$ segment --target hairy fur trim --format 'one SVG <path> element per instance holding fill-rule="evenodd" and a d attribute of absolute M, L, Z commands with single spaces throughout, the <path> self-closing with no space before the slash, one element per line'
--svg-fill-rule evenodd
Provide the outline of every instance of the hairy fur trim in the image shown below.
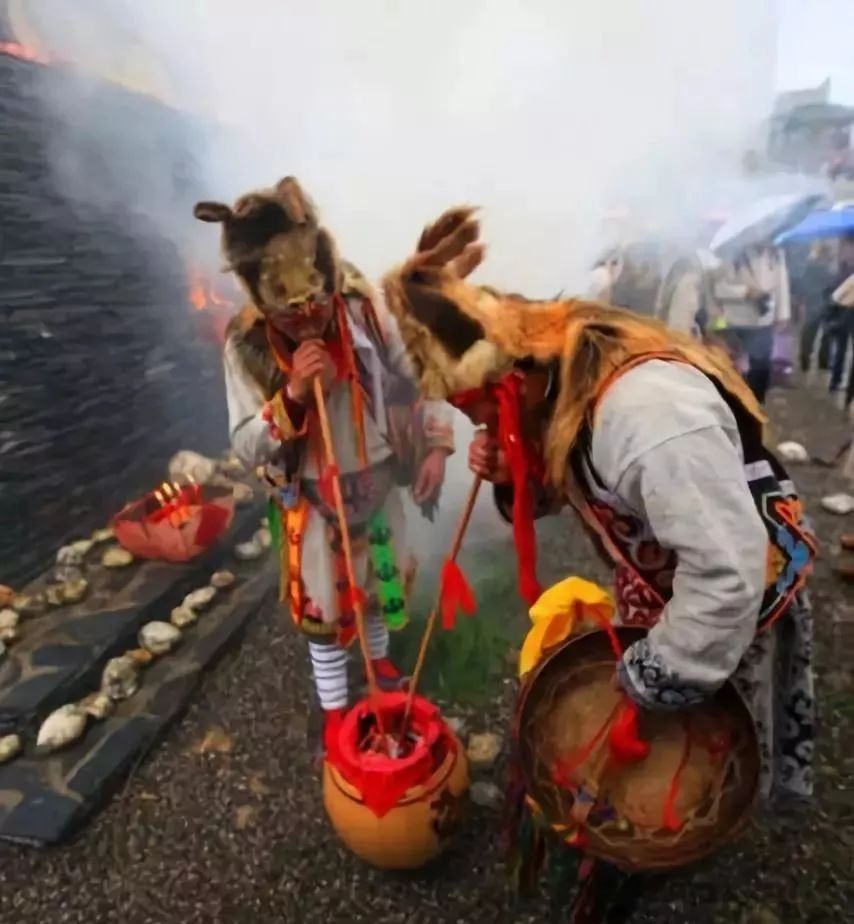
<path fill-rule="evenodd" d="M 468 350 L 459 361 L 452 358 L 426 325 L 412 315 L 398 270 L 385 279 L 388 306 L 397 319 L 405 345 L 417 369 L 422 388 L 434 397 L 445 397 L 469 388 L 479 387 L 504 371 L 516 360 L 531 358 L 541 362 L 560 359 L 560 389 L 546 439 L 547 470 L 552 484 L 570 489 L 567 460 L 585 424 L 591 424 L 594 406 L 611 373 L 633 358 L 646 353 L 664 353 L 691 364 L 716 381 L 761 424 L 765 419 L 758 402 L 726 354 L 718 348 L 702 345 L 689 336 L 671 330 L 657 320 L 596 302 L 580 299 L 534 302 L 515 296 L 505 296 L 448 276 L 437 278 L 437 295 L 452 301 L 459 312 L 482 326 L 486 337 Z"/>
<path fill-rule="evenodd" d="M 377 292 L 358 267 L 344 259 L 341 263 L 341 273 L 342 277 L 341 288 L 341 293 L 346 296 L 358 296 L 377 304 Z"/>
<path fill-rule="evenodd" d="M 249 375 L 261 388 L 268 401 L 282 387 L 283 378 L 270 349 L 266 331 L 266 324 L 263 314 L 253 305 L 247 305 L 231 319 L 227 327 L 226 342 L 233 349 Z"/>
<path fill-rule="evenodd" d="M 460 357 L 452 356 L 430 329 L 413 314 L 399 271 L 387 275 L 383 282 L 387 307 L 397 322 L 402 341 L 413 366 L 418 387 L 425 397 L 441 400 L 466 390 L 480 387 L 486 382 L 499 376 L 511 368 L 512 362 L 497 345 L 486 340 L 479 340 Z"/>

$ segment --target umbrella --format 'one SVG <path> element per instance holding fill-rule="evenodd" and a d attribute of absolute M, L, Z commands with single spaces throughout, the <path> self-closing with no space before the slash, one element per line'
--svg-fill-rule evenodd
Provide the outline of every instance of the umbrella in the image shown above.
<path fill-rule="evenodd" d="M 716 232 L 709 247 L 716 255 L 724 259 L 735 257 L 747 247 L 766 244 L 800 221 L 822 201 L 823 197 L 815 194 L 786 194 L 772 196 L 759 200 L 730 218 Z"/>
<path fill-rule="evenodd" d="M 800 241 L 805 241 L 817 238 L 829 238 L 845 236 L 854 233 L 854 207 L 816 211 L 809 215 L 802 221 L 776 238 L 775 243 L 779 245 Z"/>

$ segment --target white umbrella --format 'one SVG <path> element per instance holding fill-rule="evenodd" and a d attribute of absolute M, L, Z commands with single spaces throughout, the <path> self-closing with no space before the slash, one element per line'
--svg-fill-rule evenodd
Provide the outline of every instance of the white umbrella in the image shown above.
<path fill-rule="evenodd" d="M 822 201 L 823 197 L 816 194 L 783 194 L 764 198 L 755 202 L 730 218 L 718 229 L 709 246 L 716 255 L 723 258 L 734 257 L 747 247 L 769 243 L 777 236 L 798 223 Z"/>

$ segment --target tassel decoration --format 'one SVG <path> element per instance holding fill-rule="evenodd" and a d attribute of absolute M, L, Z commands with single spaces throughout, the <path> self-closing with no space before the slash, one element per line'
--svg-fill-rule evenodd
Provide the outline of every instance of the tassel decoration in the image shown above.
<path fill-rule="evenodd" d="M 533 498 L 531 492 L 531 480 L 542 476 L 541 462 L 531 450 L 523 436 L 520 409 L 522 377 L 515 373 L 509 373 L 494 386 L 499 409 L 498 440 L 507 459 L 512 478 L 514 492 L 513 503 L 513 531 L 518 560 L 518 577 L 520 594 L 528 605 L 532 606 L 543 593 L 536 574 L 536 537 L 533 514 Z"/>
<path fill-rule="evenodd" d="M 615 762 L 623 764 L 638 762 L 644 759 L 649 755 L 650 749 L 649 743 L 640 738 L 638 730 L 639 709 L 637 705 L 626 697 L 619 709 L 610 729 L 609 738 L 610 755 Z"/>
<path fill-rule="evenodd" d="M 477 608 L 476 600 L 472 590 L 460 568 L 455 561 L 449 559 L 444 562 L 441 574 L 440 606 L 442 617 L 442 625 L 444 630 L 451 630 L 455 627 L 457 610 L 460 609 L 469 616 L 473 616 Z"/>

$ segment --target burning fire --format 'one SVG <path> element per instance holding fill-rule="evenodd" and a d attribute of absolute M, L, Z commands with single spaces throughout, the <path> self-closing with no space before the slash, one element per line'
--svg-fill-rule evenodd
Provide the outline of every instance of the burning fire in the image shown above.
<path fill-rule="evenodd" d="M 188 475 L 188 484 L 183 486 L 175 482 L 162 482 L 158 488 L 152 492 L 154 498 L 157 502 L 157 509 L 150 515 L 150 519 L 157 521 L 167 516 L 171 526 L 180 526 L 191 518 L 191 513 L 189 508 L 202 502 L 201 488 L 192 477 Z"/>
<path fill-rule="evenodd" d="M 212 328 L 218 341 L 223 344 L 228 319 L 236 310 L 235 299 L 223 296 L 209 276 L 198 267 L 191 265 L 188 272 L 189 278 L 188 299 L 194 310 L 200 312 L 208 312 Z"/>
<path fill-rule="evenodd" d="M 219 295 L 211 282 L 205 280 L 204 274 L 196 267 L 191 267 L 189 275 L 190 279 L 189 300 L 193 307 L 199 311 L 207 310 L 212 306 L 217 307 L 232 308 L 230 301 Z"/>
<path fill-rule="evenodd" d="M 52 63 L 48 57 L 33 49 L 16 42 L 5 42 L 0 42 L 0 54 L 3 54 L 21 59 L 46 65 Z"/>

